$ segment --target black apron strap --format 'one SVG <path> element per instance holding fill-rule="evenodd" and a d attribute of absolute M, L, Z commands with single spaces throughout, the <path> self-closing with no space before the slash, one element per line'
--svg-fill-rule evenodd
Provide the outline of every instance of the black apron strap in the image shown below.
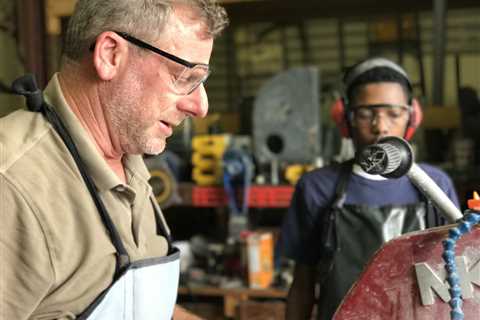
<path fill-rule="evenodd" d="M 120 276 L 130 263 L 130 258 L 116 229 L 102 201 L 98 195 L 96 188 L 91 178 L 88 174 L 84 163 L 73 140 L 58 115 L 45 101 L 42 93 L 38 88 L 32 75 L 28 75 L 16 80 L 12 85 L 12 90 L 17 94 L 25 96 L 27 100 L 27 106 L 32 112 L 41 112 L 59 135 L 73 158 L 90 193 L 105 226 L 108 232 L 112 242 L 116 249 L 117 260 L 116 264 L 115 279 Z"/>
<path fill-rule="evenodd" d="M 168 247 L 168 255 L 172 252 L 173 248 L 172 243 L 172 239 L 171 234 L 167 231 L 167 227 L 166 226 L 160 210 L 153 196 L 150 196 L 150 200 L 151 200 L 154 211 L 156 224 L 157 231 L 157 235 L 160 235 L 165 237 L 167 241 Z"/>
<path fill-rule="evenodd" d="M 353 169 L 354 159 L 342 163 L 340 170 L 339 178 L 338 178 L 335 191 L 334 198 L 332 202 L 331 207 L 339 208 L 342 207 L 346 199 L 346 189 Z"/>
<path fill-rule="evenodd" d="M 447 224 L 447 222 L 434 206 L 430 199 L 429 199 L 414 185 L 417 190 L 418 193 L 422 203 L 424 203 L 425 207 L 425 225 L 426 229 L 445 225 Z"/>
<path fill-rule="evenodd" d="M 353 166 L 354 161 L 350 160 L 340 164 L 340 171 L 332 201 L 325 214 L 319 214 L 324 219 L 319 219 L 321 224 L 319 227 L 320 233 L 320 238 L 322 249 L 322 259 L 331 259 L 338 248 L 338 244 L 336 230 L 336 214 L 338 209 L 342 208 L 346 198 L 346 190 Z"/>

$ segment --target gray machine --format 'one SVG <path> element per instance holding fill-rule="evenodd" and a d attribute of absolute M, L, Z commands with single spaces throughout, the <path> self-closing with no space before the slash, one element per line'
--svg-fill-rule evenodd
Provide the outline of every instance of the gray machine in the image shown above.
<path fill-rule="evenodd" d="M 288 70 L 277 75 L 268 81 L 260 90 L 254 102 L 253 121 L 254 153 L 257 161 L 261 164 L 269 163 L 276 167 L 280 163 L 312 163 L 321 153 L 321 137 L 319 95 L 319 70 L 314 67 L 302 67 Z"/>

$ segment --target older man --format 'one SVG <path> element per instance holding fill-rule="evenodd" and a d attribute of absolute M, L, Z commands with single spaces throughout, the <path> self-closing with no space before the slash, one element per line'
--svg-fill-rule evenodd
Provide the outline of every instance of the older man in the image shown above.
<path fill-rule="evenodd" d="M 152 196 L 152 191 L 148 183 L 149 175 L 142 160 L 142 154 L 158 154 L 164 150 L 167 138 L 186 117 L 205 117 L 208 107 L 207 96 L 203 84 L 210 72 L 208 65 L 215 37 L 227 23 L 225 11 L 211 0 L 79 0 L 69 23 L 60 72 L 54 75 L 45 91 L 45 100 L 38 112 L 18 111 L 0 120 L 0 196 L 2 229 L 0 233 L 0 319 L 170 319 L 180 319 L 186 313 L 175 307 L 178 282 L 178 250 L 172 247 L 168 228 L 161 213 Z"/>

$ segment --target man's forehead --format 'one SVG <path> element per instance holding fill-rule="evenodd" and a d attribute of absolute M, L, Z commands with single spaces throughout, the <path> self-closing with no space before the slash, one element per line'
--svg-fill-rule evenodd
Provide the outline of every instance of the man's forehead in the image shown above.
<path fill-rule="evenodd" d="M 359 86 L 359 91 L 376 91 L 380 92 L 385 91 L 404 91 L 403 87 L 400 83 L 396 82 L 382 81 L 384 82 L 374 82 L 366 83 L 362 85 Z"/>
<path fill-rule="evenodd" d="M 208 31 L 208 27 L 205 21 L 199 14 L 198 10 L 189 6 L 183 5 L 176 5 L 169 16 L 166 26 L 166 30 L 171 39 L 175 39 L 179 37 L 193 37 L 204 40 L 210 38 Z"/>
<path fill-rule="evenodd" d="M 376 104 L 372 104 L 356 105 L 355 104 L 354 109 L 367 109 L 371 110 L 382 109 L 399 109 L 408 110 L 410 107 L 408 105 L 404 104 L 400 104 L 382 103 L 378 103 Z"/>
<path fill-rule="evenodd" d="M 360 86 L 356 92 L 354 96 L 354 101 L 373 100 L 378 100 L 379 103 L 385 102 L 396 103 L 403 103 L 407 102 L 408 98 L 408 94 L 401 84 L 394 82 L 377 82 L 375 83 L 370 83 Z"/>

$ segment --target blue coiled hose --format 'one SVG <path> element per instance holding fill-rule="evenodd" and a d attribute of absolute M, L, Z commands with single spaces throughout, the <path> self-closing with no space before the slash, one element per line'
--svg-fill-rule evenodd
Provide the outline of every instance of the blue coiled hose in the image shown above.
<path fill-rule="evenodd" d="M 480 215 L 478 212 L 467 210 L 465 214 L 458 225 L 448 231 L 448 238 L 442 242 L 443 244 L 444 252 L 442 256 L 445 262 L 445 266 L 447 273 L 447 280 L 450 286 L 449 292 L 450 290 L 451 299 L 449 302 L 451 309 L 450 315 L 452 320 L 464 320 L 464 314 L 462 308 L 463 300 L 462 302 L 460 281 L 455 260 L 455 250 L 457 241 L 464 235 L 470 232 L 475 225 L 480 223 Z"/>

